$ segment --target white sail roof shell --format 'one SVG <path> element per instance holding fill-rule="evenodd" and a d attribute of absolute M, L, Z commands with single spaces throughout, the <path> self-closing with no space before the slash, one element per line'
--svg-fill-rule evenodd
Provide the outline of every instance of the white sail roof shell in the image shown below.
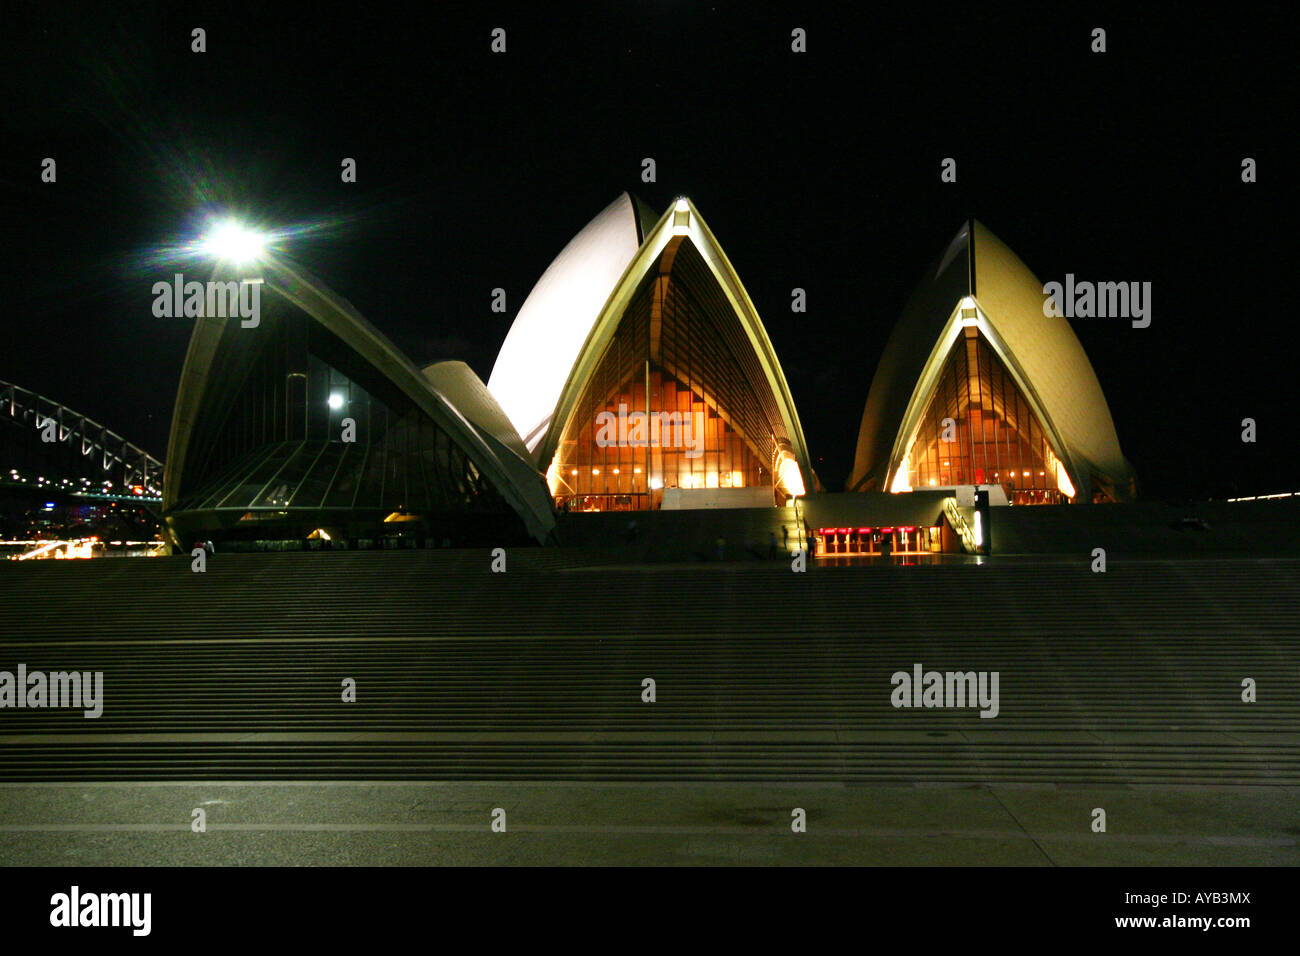
<path fill-rule="evenodd" d="M 520 435 L 529 451 L 533 452 L 544 437 L 565 383 L 602 309 L 642 243 L 641 209 L 629 194 L 623 193 L 599 214 L 567 244 L 536 283 L 520 309 L 500 351 L 487 383 L 490 392 Z"/>

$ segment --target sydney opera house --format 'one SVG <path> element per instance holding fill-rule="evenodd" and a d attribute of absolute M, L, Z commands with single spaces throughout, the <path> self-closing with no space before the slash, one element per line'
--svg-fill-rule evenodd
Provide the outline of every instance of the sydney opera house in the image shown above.
<path fill-rule="evenodd" d="M 714 234 L 689 199 L 678 199 L 660 216 L 626 192 L 597 215 L 563 248 L 523 302 L 486 383 L 460 361 L 418 368 L 350 305 L 295 263 L 268 255 L 257 266 L 265 307 L 256 328 L 225 318 L 197 319 L 177 395 L 163 482 L 165 523 L 178 548 L 209 539 L 239 549 L 316 540 L 347 548 L 553 541 L 557 520 L 567 513 L 792 508 L 821 555 L 970 549 L 971 492 L 981 489 L 994 506 L 1130 501 L 1136 487 L 1094 370 L 1065 318 L 1044 315 L 1042 283 L 978 221 L 964 225 L 907 304 L 870 381 L 852 474 L 844 493 L 828 493 L 814 473 L 793 396 L 756 308 Z"/>

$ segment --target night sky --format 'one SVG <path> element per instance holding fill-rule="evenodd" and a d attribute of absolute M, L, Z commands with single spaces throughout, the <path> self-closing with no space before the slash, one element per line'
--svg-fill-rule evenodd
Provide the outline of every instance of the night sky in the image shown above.
<path fill-rule="evenodd" d="M 0 376 L 91 415 L 162 458 L 191 322 L 152 316 L 152 283 L 177 271 L 149 259 L 159 246 L 188 238 L 208 208 L 240 211 L 268 226 L 317 225 L 290 250 L 419 363 L 461 357 L 486 380 L 500 344 L 532 285 L 568 240 L 625 188 L 661 212 L 678 195 L 690 195 L 723 246 L 759 310 L 790 383 L 818 472 L 830 490 L 843 487 L 876 360 L 907 296 L 969 215 L 981 219 L 1043 280 L 1152 281 L 1153 323 L 1145 330 L 1115 318 L 1071 322 L 1094 365 L 1143 495 L 1156 498 L 1297 491 L 1295 318 L 1281 279 L 1290 274 L 1295 81 L 1291 36 L 1279 14 L 1234 15 L 1229 23 L 1189 16 L 993 13 L 877 19 L 856 8 L 757 15 L 740 5 L 651 2 L 587 7 L 475 5 L 456 11 L 346 4 L 315 14 L 222 4 L 10 4 L 3 30 L 0 202 L 7 302 L 0 339 Z M 807 289 L 808 314 L 790 313 L 791 288 Z M 1240 442 L 1241 418 L 1258 420 L 1258 444 Z M 940 183 L 940 160 L 957 158 L 958 183 Z M 341 158 L 357 159 L 358 183 L 340 183 Z M 1089 52 L 1094 26 L 1107 28 L 1108 53 Z M 491 289 L 507 289 L 508 314 L 490 312 Z M 193 27 L 206 28 L 208 53 L 189 52 Z M 490 31 L 507 29 L 507 54 L 490 53 Z M 792 28 L 807 29 L 808 53 L 790 52 Z M 40 182 L 40 161 L 57 159 L 58 183 Z M 1241 160 L 1256 158 L 1259 182 L 1241 183 Z M 641 158 L 656 159 L 658 182 L 640 182 Z"/>

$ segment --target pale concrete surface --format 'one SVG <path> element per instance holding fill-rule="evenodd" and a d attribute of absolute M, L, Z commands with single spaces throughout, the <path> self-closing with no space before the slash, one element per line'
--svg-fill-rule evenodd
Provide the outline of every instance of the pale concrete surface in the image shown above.
<path fill-rule="evenodd" d="M 0 786 L 0 859 L 13 866 L 270 865 L 954 865 L 1076 866 L 1155 865 L 1300 865 L 1300 790 L 1292 788 L 1170 788 L 1022 786 L 887 786 L 714 784 L 396 783 L 217 783 L 188 784 L 11 784 Z M 190 831 L 191 811 L 200 806 L 207 812 L 207 833 Z M 492 833 L 489 819 L 495 807 L 506 809 L 506 833 Z M 1099 806 L 1107 812 L 1107 833 L 1091 832 L 1092 810 Z M 807 810 L 807 833 L 791 832 L 791 810 Z"/>

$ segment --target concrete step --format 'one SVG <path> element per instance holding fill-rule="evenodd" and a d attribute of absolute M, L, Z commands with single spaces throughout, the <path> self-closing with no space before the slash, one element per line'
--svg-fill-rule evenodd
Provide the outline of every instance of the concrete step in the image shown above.
<path fill-rule="evenodd" d="M 0 779 L 589 779 L 794 779 L 971 782 L 1158 781 L 1197 784 L 1294 784 L 1300 768 L 1300 630 L 1295 623 L 1300 561 L 1120 561 L 1100 575 L 1079 560 L 813 570 L 805 575 L 757 562 L 610 569 L 591 551 L 512 550 L 506 574 L 492 574 L 487 551 L 216 555 L 205 574 L 191 573 L 188 558 L 74 562 L 5 562 L 0 568 L 0 669 L 103 671 L 104 713 L 90 721 L 78 710 L 0 709 Z M 976 709 L 893 708 L 891 675 L 918 662 L 928 669 L 1000 672 L 999 716 L 981 720 Z M 1241 681 L 1258 682 L 1258 703 L 1241 703 Z M 342 679 L 357 680 L 357 703 L 341 702 Z M 640 701 L 645 676 L 657 681 L 657 703 Z"/>

